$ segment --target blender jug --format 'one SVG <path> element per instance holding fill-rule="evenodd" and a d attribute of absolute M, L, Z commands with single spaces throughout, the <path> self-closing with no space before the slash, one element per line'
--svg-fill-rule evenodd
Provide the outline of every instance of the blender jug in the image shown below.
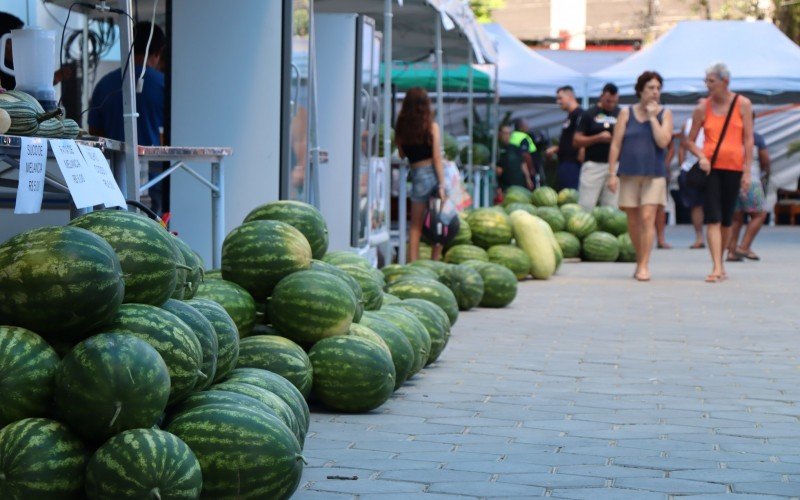
<path fill-rule="evenodd" d="M 0 69 L 16 78 L 16 89 L 25 92 L 39 100 L 45 110 L 53 110 L 56 106 L 53 79 L 55 64 L 55 31 L 34 27 L 14 30 L 0 37 Z M 5 63 L 6 41 L 10 38 L 12 42 L 14 69 L 8 68 Z"/>

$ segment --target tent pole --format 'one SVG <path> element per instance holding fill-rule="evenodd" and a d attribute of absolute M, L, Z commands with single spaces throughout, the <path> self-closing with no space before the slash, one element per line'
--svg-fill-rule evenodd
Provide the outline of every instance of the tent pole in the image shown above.
<path fill-rule="evenodd" d="M 387 207 L 391 207 L 391 161 L 392 153 L 391 149 L 392 105 L 393 98 L 392 85 L 393 5 L 393 0 L 384 0 L 384 82 L 383 105 L 384 109 L 383 118 L 383 147 L 386 175 L 384 184 L 385 188 L 385 202 Z M 406 258 L 406 223 L 405 218 L 399 218 L 398 222 L 399 234 L 398 262 L 404 265 Z M 391 256 L 388 252 L 384 257 L 386 262 L 391 262 Z M 405 207 L 405 199 L 401 199 L 397 205 Z M 390 215 L 389 226 L 391 226 L 391 213 Z M 403 178 L 399 182 L 406 182 Z"/>
<path fill-rule="evenodd" d="M 467 125 L 468 131 L 468 160 L 467 171 L 471 180 L 474 181 L 475 172 L 473 154 L 473 133 L 474 129 L 473 98 L 474 85 L 473 74 L 473 53 L 471 47 L 468 50 L 468 76 L 468 120 Z"/>
<path fill-rule="evenodd" d="M 498 142 L 499 117 L 500 115 L 499 107 L 500 103 L 499 98 L 499 66 L 498 62 L 495 62 L 494 69 L 495 86 L 494 99 L 494 117 L 491 132 L 492 141 L 491 158 L 491 162 L 489 168 L 486 173 L 487 177 L 485 191 L 487 193 L 486 200 L 486 206 L 490 206 L 491 202 L 489 195 L 491 191 L 489 187 L 492 169 L 497 162 Z"/>
<path fill-rule="evenodd" d="M 444 113 L 443 96 L 443 72 L 442 61 L 443 57 L 442 48 L 442 22 L 439 16 L 434 16 L 435 22 L 435 48 L 436 70 L 437 79 L 436 83 L 437 101 L 437 121 L 440 131 L 440 137 L 444 137 L 444 128 L 443 117 Z M 443 154 L 443 140 L 440 140 L 440 148 Z"/>
<path fill-rule="evenodd" d="M 583 89 L 582 106 L 584 110 L 588 109 L 589 105 L 589 83 L 588 78 L 585 77 L 584 80 L 583 85 Z"/>

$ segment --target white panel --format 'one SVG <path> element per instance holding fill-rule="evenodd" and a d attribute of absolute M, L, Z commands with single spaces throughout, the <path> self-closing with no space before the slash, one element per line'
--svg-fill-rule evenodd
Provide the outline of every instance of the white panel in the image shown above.
<path fill-rule="evenodd" d="M 320 166 L 319 184 L 320 188 L 320 207 L 329 227 L 329 250 L 350 250 L 352 185 L 354 120 L 356 76 L 356 14 L 315 14 L 316 56 L 318 81 L 318 133 L 320 149 L 329 152 L 329 162 Z"/>
<path fill-rule="evenodd" d="M 550 11 L 550 18 L 551 22 L 550 33 L 551 37 L 559 37 L 562 33 L 566 33 L 569 38 L 564 48 L 572 50 L 585 50 L 586 36 L 586 0 L 551 0 Z M 557 43 L 556 46 L 550 48 L 558 48 Z"/>
<path fill-rule="evenodd" d="M 173 20 L 172 143 L 176 145 L 233 147 L 234 155 L 225 161 L 225 233 L 241 223 L 248 212 L 257 205 L 279 198 L 280 89 L 282 1 L 239 0 L 234 4 L 213 0 L 173 0 Z M 210 264 L 211 248 L 211 199 L 209 191 L 184 172 L 172 177 L 171 194 L 172 227 Z M 209 166 L 194 166 L 208 178 L 210 174 Z"/>

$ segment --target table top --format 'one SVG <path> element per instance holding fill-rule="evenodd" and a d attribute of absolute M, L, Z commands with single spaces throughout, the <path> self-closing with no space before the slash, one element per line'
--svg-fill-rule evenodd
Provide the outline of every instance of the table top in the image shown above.
<path fill-rule="evenodd" d="M 144 159 L 170 160 L 216 158 L 231 156 L 234 151 L 229 147 L 216 147 L 158 146 L 141 146 L 137 148 L 138 155 Z M 125 152 L 125 146 L 123 142 L 101 137 L 83 135 L 80 139 L 75 139 L 78 143 L 100 148 L 102 151 Z M 0 135 L 0 151 L 14 153 L 8 150 L 20 149 L 21 137 L 12 135 Z"/>

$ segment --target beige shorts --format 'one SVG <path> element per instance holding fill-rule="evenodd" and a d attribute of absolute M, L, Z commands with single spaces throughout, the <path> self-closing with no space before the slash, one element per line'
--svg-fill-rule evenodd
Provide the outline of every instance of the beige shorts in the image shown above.
<path fill-rule="evenodd" d="M 666 177 L 639 176 L 619 176 L 619 206 L 632 208 L 644 205 L 666 205 Z"/>

